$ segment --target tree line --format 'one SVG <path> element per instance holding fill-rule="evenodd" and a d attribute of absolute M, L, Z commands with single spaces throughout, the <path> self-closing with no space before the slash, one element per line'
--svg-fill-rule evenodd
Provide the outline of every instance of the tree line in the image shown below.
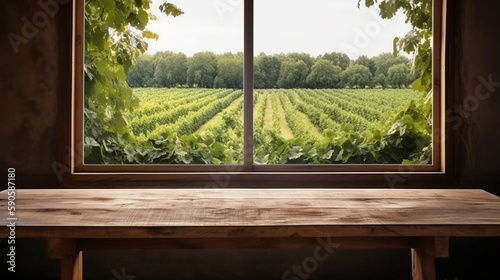
<path fill-rule="evenodd" d="M 314 57 L 306 53 L 295 53 L 267 55 L 263 52 L 254 58 L 254 85 L 255 89 L 282 88 L 365 88 L 383 87 L 402 88 L 407 87 L 418 78 L 419 74 L 411 71 L 410 60 L 404 56 L 395 56 L 390 53 L 383 53 L 374 57 L 361 56 L 352 61 L 345 53 L 333 52 Z M 132 87 L 191 87 L 214 88 L 243 88 L 243 52 L 235 53 L 215 54 L 211 52 L 200 52 L 189 57 L 182 53 L 176 53 L 165 51 L 151 55 L 147 53 L 137 59 L 137 63 L 128 71 L 127 82 Z"/>

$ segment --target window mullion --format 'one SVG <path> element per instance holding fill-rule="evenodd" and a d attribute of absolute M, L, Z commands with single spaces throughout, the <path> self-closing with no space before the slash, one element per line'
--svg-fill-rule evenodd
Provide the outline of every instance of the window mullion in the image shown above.
<path fill-rule="evenodd" d="M 244 82 L 243 90 L 244 92 L 244 166 L 246 170 L 253 168 L 253 69 L 254 45 L 253 47 L 254 39 L 254 0 L 245 0 L 244 3 Z"/>

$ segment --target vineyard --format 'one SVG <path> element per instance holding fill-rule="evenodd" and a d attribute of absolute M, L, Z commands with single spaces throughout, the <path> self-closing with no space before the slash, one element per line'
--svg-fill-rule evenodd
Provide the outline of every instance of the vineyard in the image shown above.
<path fill-rule="evenodd" d="M 301 164 L 382 163 L 429 163 L 431 138 L 430 103 L 424 103 L 422 93 L 408 89 L 340 89 L 273 89 L 269 90 L 254 90 L 254 161 L 258 164 L 274 164 L 297 163 Z M 134 111 L 129 124 L 132 132 L 123 150 L 104 149 L 103 158 L 105 163 L 188 164 L 238 164 L 243 162 L 243 90 L 187 88 L 143 88 L 134 90 L 134 95 L 140 100 L 139 107 Z"/>
<path fill-rule="evenodd" d="M 146 39 L 157 39 L 159 35 L 149 29 L 150 20 L 157 19 L 152 13 L 151 1 L 135 1 L 125 6 L 119 1 L 85 1 L 85 40 L 83 114 L 83 153 L 85 164 L 243 164 L 244 141 L 253 140 L 253 161 L 257 164 L 427 164 L 432 162 L 432 89 L 433 82 L 432 21 L 433 1 L 398 1 L 393 5 L 379 5 L 381 18 L 390 19 L 395 15 L 394 11 L 401 9 L 412 28 L 408 34 L 396 37 L 392 41 L 393 49 L 371 57 L 362 54 L 354 60 L 346 53 L 330 50 L 316 56 L 305 52 L 254 53 L 253 76 L 245 73 L 245 61 L 241 52 L 233 53 L 217 48 L 208 50 L 198 49 L 187 54 L 166 49 L 152 54 L 148 52 Z M 243 131 L 242 110 L 242 91 L 244 79 L 251 80 L 255 91 L 253 103 L 253 131 Z M 174 17 L 182 15 L 183 11 L 173 4 L 165 2 L 159 8 L 162 13 Z M 375 2 L 371 0 L 360 1 L 356 4 L 371 7 Z M 408 89 L 410 86 L 421 94 Z"/>

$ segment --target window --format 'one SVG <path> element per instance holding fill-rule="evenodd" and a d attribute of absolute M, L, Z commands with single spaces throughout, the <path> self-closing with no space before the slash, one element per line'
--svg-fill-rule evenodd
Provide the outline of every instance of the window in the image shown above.
<path fill-rule="evenodd" d="M 154 178 L 208 178 L 215 173 L 226 174 L 240 178 L 292 178 L 287 176 L 298 174 L 316 180 L 335 178 L 346 180 L 360 176 L 377 174 L 386 180 L 388 174 L 403 173 L 438 174 L 444 173 L 444 122 L 442 117 L 444 48 L 443 24 L 445 20 L 441 1 L 433 2 L 432 69 L 432 127 L 429 155 L 433 160 L 427 164 L 407 164 L 379 161 L 372 157 L 382 157 L 373 151 L 374 140 L 368 145 L 351 147 L 369 137 L 377 138 L 376 129 L 367 131 L 366 127 L 373 125 L 366 119 L 381 117 L 381 110 L 389 110 L 395 103 L 384 105 L 387 101 L 371 95 L 368 88 L 362 98 L 356 95 L 356 87 L 370 88 L 375 86 L 361 79 L 341 81 L 343 74 L 349 77 L 360 76 L 365 71 L 372 75 L 374 84 L 377 72 L 369 66 L 374 61 L 362 56 L 342 64 L 342 50 L 356 51 L 356 46 L 345 42 L 339 49 L 307 55 L 299 49 L 301 44 L 322 45 L 318 38 L 296 38 L 297 47 L 290 50 L 278 50 L 272 53 L 261 52 L 265 45 L 276 46 L 281 39 L 275 34 L 294 36 L 302 24 L 299 16 L 315 5 L 289 0 L 284 10 L 270 2 L 245 0 L 239 6 L 238 1 L 219 1 L 219 12 L 229 10 L 245 19 L 235 30 L 233 24 L 225 33 L 237 41 L 241 40 L 242 49 L 232 49 L 230 54 L 201 52 L 186 55 L 179 52 L 164 53 L 163 59 L 154 62 L 157 66 L 163 64 L 167 67 L 175 61 L 191 61 L 190 67 L 186 66 L 186 83 L 176 81 L 168 70 L 151 74 L 167 85 L 186 87 L 179 90 L 183 93 L 191 91 L 192 100 L 198 100 L 200 105 L 214 101 L 212 111 L 219 110 L 221 114 L 206 113 L 207 120 L 215 118 L 226 126 L 215 135 L 207 136 L 201 141 L 193 136 L 179 140 L 169 127 L 157 133 L 154 142 L 145 135 L 139 136 L 144 122 L 126 123 L 120 111 L 104 110 L 101 114 L 116 123 L 108 124 L 117 127 L 129 126 L 137 130 L 136 136 L 143 137 L 148 147 L 134 146 L 138 138 L 128 143 L 126 138 L 105 135 L 110 141 L 94 141 L 95 135 L 85 135 L 90 131 L 97 133 L 92 127 L 100 125 L 91 122 L 101 118 L 84 96 L 92 94 L 93 90 L 121 90 L 114 82 L 106 89 L 86 86 L 93 83 L 89 76 L 126 74 L 106 63 L 105 57 L 92 63 L 84 60 L 84 53 L 93 51 L 88 39 L 75 41 L 74 119 L 73 154 L 73 174 L 78 175 L 103 173 L 105 177 L 121 174 L 137 178 L 145 178 L 147 173 L 154 173 Z M 125 164 L 99 164 L 87 159 L 100 150 L 113 154 L 118 144 Z M 75 7 L 75 33 L 77 40 L 93 26 L 83 26 L 83 13 L 93 9 L 80 0 Z M 152 105 L 140 108 L 145 116 L 156 109 L 155 105 L 163 101 L 148 94 L 153 89 L 139 90 L 135 93 Z M 379 32 L 380 25 L 369 23 L 362 29 L 355 27 L 357 41 Z M 205 78 L 195 64 L 198 59 L 201 68 L 213 64 L 213 68 L 226 69 L 226 77 L 217 72 Z M 237 140 L 231 142 L 231 148 L 214 145 L 206 149 L 207 142 L 228 144 L 219 139 L 229 130 Z M 356 114 L 340 115 L 336 123 L 327 118 L 337 112 L 343 112 L 348 109 L 363 110 L 363 118 Z M 107 104 L 119 107 L 125 100 L 136 102 L 128 96 L 118 99 L 108 95 Z M 179 164 L 165 164 L 166 153 L 175 153 Z M 394 123 L 388 127 L 398 134 L 411 128 Z M 296 23 L 279 19 L 287 13 L 296 13 Z M 281 72 L 272 77 L 272 62 L 280 62 Z M 382 151 L 390 158 L 397 158 L 401 149 Z M 396 95 L 398 90 L 375 89 L 381 95 Z M 403 62 L 393 67 L 393 73 L 407 71 Z M 241 114 L 241 118 L 233 118 L 223 113 L 218 104 L 222 104 L 225 112 Z M 139 10 L 134 13 L 139 27 L 144 13 Z M 189 142 L 194 153 L 183 151 L 184 142 Z M 179 109 L 175 119 L 191 116 Z M 128 42 L 134 42 L 134 32 L 125 33 Z M 313 75 L 326 71 L 331 79 L 326 81 L 321 75 Z M 113 69 L 107 73 L 98 72 L 100 66 Z M 109 48 L 127 48 L 127 44 L 115 44 Z M 360 104 L 365 99 L 369 99 L 373 107 Z M 217 39 L 205 42 L 209 45 L 221 43 Z M 184 100 L 172 103 L 178 110 Z M 376 87 L 385 87 L 382 76 Z M 131 62 L 119 61 L 122 66 L 130 67 Z M 154 155 L 143 151 L 147 148 L 158 152 Z M 93 65 L 96 69 L 83 69 L 83 65 Z M 342 81 L 348 89 L 337 89 Z M 199 129 L 199 125 L 188 129 L 190 133 Z M 355 6 L 357 1 L 340 1 Z M 322 147 L 316 139 L 326 139 Z M 208 25 L 202 23 L 202 14 L 198 16 L 202 27 Z M 289 69 L 288 77 L 283 73 L 285 68 Z M 414 1 L 423 5 L 430 1 Z M 330 103 L 332 99 L 338 100 L 340 104 Z M 150 165 L 146 157 L 154 157 Z M 318 20 L 317 29 L 324 28 Z M 197 89 L 212 87 L 204 92 Z M 411 159 L 409 153 L 401 158 Z M 97 18 L 103 15 L 92 11 Z M 137 48 L 144 47 L 135 41 Z M 336 131 L 347 132 L 340 136 Z M 105 43 L 98 40 L 94 45 Z M 226 163 L 221 158 L 230 158 Z M 139 85 L 145 81 L 137 79 Z M 153 36 L 150 32 L 143 36 Z M 398 99 L 390 97 L 391 102 Z M 419 143 L 421 149 L 426 145 Z M 120 9 L 114 6 L 106 8 Z M 309 137 L 317 141 L 308 141 Z M 398 87 L 395 80 L 393 87 Z M 147 57 L 143 63 L 148 64 Z M 209 155 L 204 158 L 208 149 Z"/>

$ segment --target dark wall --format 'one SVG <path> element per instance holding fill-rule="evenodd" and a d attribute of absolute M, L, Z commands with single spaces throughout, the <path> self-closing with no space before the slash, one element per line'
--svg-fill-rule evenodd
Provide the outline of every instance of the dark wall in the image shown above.
<path fill-rule="evenodd" d="M 61 11 L 54 16 L 36 17 L 36 25 L 25 24 L 26 20 L 33 23 L 33 16 L 42 11 L 35 1 L 13 1 L 9 0 L 0 2 L 0 31 L 1 36 L 0 45 L 0 59 L 1 63 L 0 74 L 0 92 L 1 96 L 0 107 L 0 145 L 3 149 L 0 159 L 0 166 L 3 175 L 7 168 L 16 168 L 19 182 L 23 187 L 30 188 L 38 185 L 49 186 L 57 183 L 51 165 L 55 160 L 56 135 L 57 123 L 57 95 L 63 93 L 58 90 L 59 64 L 60 57 L 59 52 L 60 40 L 65 40 L 69 42 L 70 38 L 61 38 L 58 31 L 61 27 Z"/>
<path fill-rule="evenodd" d="M 500 190 L 500 165 L 498 161 L 500 157 L 500 61 L 500 40 L 498 26 L 498 13 L 500 9 L 500 2 L 494 0 L 472 1 L 467 0 L 462 3 L 460 7 L 461 22 L 459 24 L 461 31 L 459 35 L 461 40 L 454 43 L 459 57 L 448 58 L 456 62 L 459 75 L 454 79 L 458 82 L 457 97 L 454 104 L 463 106 L 465 112 L 462 123 L 458 128 L 460 161 L 458 176 L 461 187 L 481 187 L 490 189 L 498 194 Z"/>
<path fill-rule="evenodd" d="M 10 32 L 23 35 L 23 16 L 33 22 L 33 15 L 42 10 L 35 0 L 5 0 L 0 2 L 0 95 L 0 145 L 3 149 L 0 158 L 0 168 L 4 176 L 8 167 L 16 167 L 19 188 L 57 187 L 59 182 L 52 168 L 58 147 L 58 114 L 57 99 L 69 92 L 61 86 L 61 77 L 66 77 L 60 63 L 70 41 L 67 31 L 70 10 L 62 6 L 56 15 L 48 17 L 46 25 L 39 17 L 39 27 L 24 30 L 26 41 L 20 44 L 17 54 L 7 36 Z M 500 147 L 500 60 L 498 28 L 498 15 L 500 11 L 500 3 L 496 0 L 460 0 L 450 1 L 450 28 L 447 59 L 449 68 L 447 98 L 454 104 L 449 124 L 454 127 L 447 137 L 456 140 L 454 170 L 456 187 L 483 188 L 500 195 Z M 136 276 L 136 280 L 173 278 L 178 279 L 280 279 L 284 271 L 311 255 L 311 249 L 297 250 L 208 250 L 93 252 L 86 254 L 85 279 L 118 279 L 113 270 L 123 277 L 121 269 L 126 268 L 126 274 Z M 311 275 L 309 279 L 410 279 L 409 268 L 409 253 L 400 251 L 337 251 Z M 438 279 L 500 279 L 497 265 L 500 260 L 500 245 L 497 238 L 484 239 L 451 239 L 451 258 L 438 261 Z M 5 240 L 0 241 L 0 279 L 58 279 L 58 262 L 45 259 L 43 240 L 22 240 L 18 246 L 18 271 L 15 278 L 1 277 L 6 271 L 5 258 L 6 252 Z M 491 83 L 486 87 L 484 80 Z M 479 92 L 475 90 L 482 85 Z"/>

